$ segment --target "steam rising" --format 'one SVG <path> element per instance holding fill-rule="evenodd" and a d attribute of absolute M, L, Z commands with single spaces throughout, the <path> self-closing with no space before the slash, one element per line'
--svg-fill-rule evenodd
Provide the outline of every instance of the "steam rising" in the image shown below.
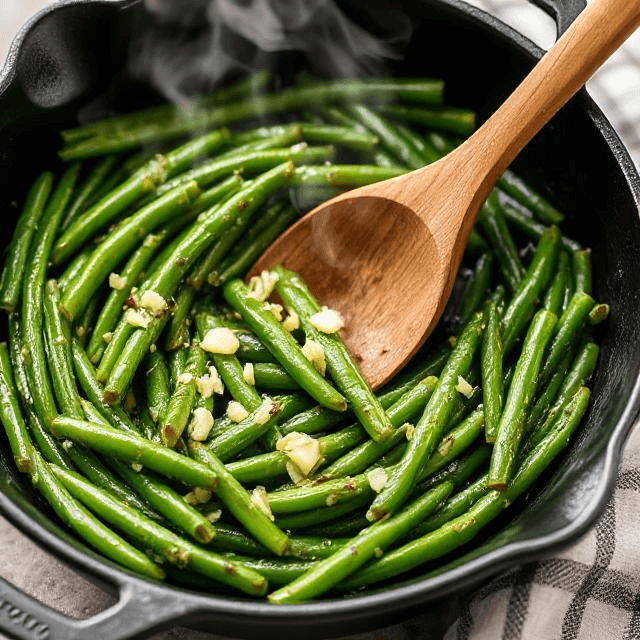
<path fill-rule="evenodd" d="M 234 76 L 264 68 L 275 68 L 279 54 L 290 52 L 300 55 L 308 71 L 323 77 L 360 77 L 385 73 L 388 61 L 401 57 L 401 49 L 411 36 L 411 22 L 398 10 L 385 11 L 374 29 L 381 34 L 374 35 L 345 14 L 333 0 L 144 0 L 151 17 L 147 16 L 131 57 L 131 70 L 134 76 L 145 79 L 171 101 L 183 102 L 195 93 L 205 92 Z"/>

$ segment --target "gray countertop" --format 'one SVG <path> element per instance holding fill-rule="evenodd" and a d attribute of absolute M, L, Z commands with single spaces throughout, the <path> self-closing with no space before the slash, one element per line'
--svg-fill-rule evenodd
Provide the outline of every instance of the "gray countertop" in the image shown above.
<path fill-rule="evenodd" d="M 43 602 L 74 618 L 85 619 L 114 604 L 113 598 L 90 583 L 34 544 L 0 516 L 0 575 Z M 636 123 L 640 120 L 640 36 L 636 34 L 622 52 L 618 53 L 589 86 L 590 92 L 611 120 L 630 150 L 637 164 L 640 157 Z M 549 20 L 524 2 L 511 0 L 473 0 L 472 4 L 487 8 L 544 46 L 551 44 L 554 36 Z M 0 60 L 4 60 L 12 37 L 27 18 L 43 7 L 51 5 L 53 0 L 0 0 Z M 174 629 L 153 636 L 153 640 L 204 640 L 215 636 L 179 629 Z M 395 628 L 371 635 L 366 638 L 408 638 L 401 629 Z"/>

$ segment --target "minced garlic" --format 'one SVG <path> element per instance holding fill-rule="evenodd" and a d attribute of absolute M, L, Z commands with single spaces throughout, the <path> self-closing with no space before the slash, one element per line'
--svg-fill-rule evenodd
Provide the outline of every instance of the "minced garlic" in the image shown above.
<path fill-rule="evenodd" d="M 322 310 L 312 315 L 309 319 L 310 324 L 315 327 L 319 331 L 329 334 L 338 332 L 344 325 L 344 321 L 341 315 L 337 311 L 324 306 L 323 305 Z"/>
<path fill-rule="evenodd" d="M 326 371 L 326 359 L 324 349 L 320 343 L 311 339 L 307 339 L 302 349 L 303 353 L 320 374 L 324 376 Z"/>
<path fill-rule="evenodd" d="M 131 308 L 126 311 L 125 315 L 126 321 L 129 325 L 139 328 L 147 328 L 150 323 L 151 319 L 146 313 Z"/>
<path fill-rule="evenodd" d="M 461 376 L 458 376 L 458 382 L 456 386 L 456 390 L 468 398 L 470 398 L 473 394 L 473 386 L 468 382 Z"/>
<path fill-rule="evenodd" d="M 200 347 L 204 350 L 216 354 L 234 354 L 238 349 L 240 345 L 238 338 L 231 329 L 224 327 L 217 327 L 209 330 L 200 343 Z"/>
<path fill-rule="evenodd" d="M 254 367 L 252 362 L 246 362 L 243 368 L 243 378 L 247 384 L 255 386 L 255 372 Z"/>
<path fill-rule="evenodd" d="M 227 407 L 227 416 L 234 422 L 238 423 L 245 419 L 249 414 L 246 408 L 240 403 L 236 401 L 230 401 Z"/>
<path fill-rule="evenodd" d="M 121 290 L 125 288 L 127 284 L 127 282 L 125 278 L 116 273 L 111 273 L 108 280 L 109 286 L 113 289 L 117 290 Z"/>
<path fill-rule="evenodd" d="M 162 314 L 168 307 L 167 301 L 159 294 L 152 290 L 147 290 L 142 294 L 139 305 L 155 315 Z"/>
<path fill-rule="evenodd" d="M 188 435 L 191 440 L 204 441 L 208 436 L 214 423 L 214 418 L 210 411 L 204 407 L 198 407 L 193 410 L 191 420 L 188 426 Z"/>

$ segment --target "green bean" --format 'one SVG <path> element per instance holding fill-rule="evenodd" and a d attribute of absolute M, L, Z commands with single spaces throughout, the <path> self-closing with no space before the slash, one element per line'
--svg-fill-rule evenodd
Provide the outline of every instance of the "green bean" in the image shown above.
<path fill-rule="evenodd" d="M 75 220 L 58 239 L 55 245 L 52 258 L 55 265 L 65 261 L 82 245 L 110 222 L 116 218 L 128 207 L 134 204 L 146 194 L 152 193 L 168 178 L 189 166 L 194 158 L 221 146 L 229 137 L 228 131 L 223 129 L 208 134 L 173 150 L 162 156 L 155 157 L 124 182 L 120 184 Z"/>
<path fill-rule="evenodd" d="M 530 210 L 542 223 L 553 225 L 559 224 L 564 219 L 564 215 L 559 211 L 529 185 L 515 174 L 511 169 L 507 169 L 497 180 L 497 184 L 500 189 L 512 197 Z"/>
<path fill-rule="evenodd" d="M 229 472 L 213 452 L 204 445 L 190 440 L 189 447 L 190 454 L 198 461 L 212 469 L 218 479 L 217 495 L 237 520 L 262 544 L 277 555 L 282 555 L 287 549 L 289 542 L 288 536 L 259 508 L 252 501 L 248 493 Z"/>
<path fill-rule="evenodd" d="M 486 252 L 481 254 L 476 262 L 472 273 L 464 288 L 458 313 L 460 324 L 466 324 L 473 314 L 479 310 L 485 298 L 490 285 L 493 273 L 493 264 L 494 260 L 493 253 Z"/>
<path fill-rule="evenodd" d="M 533 429 L 526 445 L 527 450 L 539 445 L 553 427 L 554 422 L 565 408 L 573 395 L 587 380 L 595 368 L 600 350 L 598 346 L 590 340 L 585 340 L 579 349 L 558 392 L 556 400 L 548 412 L 542 424 L 533 425 Z"/>
<path fill-rule="evenodd" d="M 291 335 L 284 329 L 269 310 L 265 310 L 262 302 L 249 296 L 247 288 L 238 278 L 228 282 L 223 289 L 224 296 L 228 303 L 241 314 L 244 320 L 287 371 L 297 380 L 301 387 L 311 395 L 319 404 L 333 410 L 344 411 L 347 407 L 344 397 L 322 377 L 305 356 L 300 348 Z"/>
<path fill-rule="evenodd" d="M 156 423 L 162 414 L 163 415 L 169 402 L 171 393 L 168 367 L 164 355 L 161 351 L 156 351 L 147 355 L 147 364 L 145 380 L 147 405 L 152 419 Z"/>
<path fill-rule="evenodd" d="M 325 333 L 314 326 L 312 317 L 322 309 L 298 275 L 278 265 L 275 270 L 278 277 L 276 288 L 284 303 L 295 310 L 298 314 L 307 339 L 312 339 L 322 346 L 326 360 L 327 368 L 336 387 L 342 392 L 349 402 L 351 409 L 372 439 L 376 441 L 383 441 L 392 435 L 392 426 L 384 410 L 360 371 L 353 357 L 347 349 L 338 333 Z"/>
<path fill-rule="evenodd" d="M 377 109 L 384 115 L 403 122 L 421 125 L 430 129 L 441 130 L 460 135 L 467 136 L 475 130 L 475 113 L 467 109 L 449 107 L 431 108 L 402 105 L 382 105 Z"/>
<path fill-rule="evenodd" d="M 91 509 L 137 542 L 149 547 L 152 551 L 171 563 L 197 571 L 210 578 L 254 596 L 264 594 L 267 589 L 267 581 L 258 573 L 240 564 L 208 551 L 185 540 L 132 509 L 112 498 L 74 473 L 57 467 L 52 467 L 53 472 L 73 495 Z"/>
<path fill-rule="evenodd" d="M 238 402 L 247 410 L 254 411 L 262 404 L 262 400 L 255 387 L 247 382 L 244 377 L 243 368 L 235 354 L 224 354 L 212 353 L 212 357 L 217 370 L 232 398 Z M 214 315 L 200 313 L 195 317 L 200 341 L 203 341 L 208 331 L 223 326 Z"/>
<path fill-rule="evenodd" d="M 200 189 L 195 182 L 188 182 L 154 201 L 118 225 L 94 251 L 78 278 L 68 284 L 63 295 L 61 310 L 69 320 L 73 320 L 91 298 L 101 283 L 121 260 L 123 255 L 127 255 L 138 243 L 140 236 L 144 237 L 159 225 L 178 215 L 188 207 L 200 193 Z"/>
<path fill-rule="evenodd" d="M 538 243 L 530 264 L 511 300 L 504 311 L 502 319 L 503 343 L 505 356 L 511 351 L 534 312 L 536 303 L 545 289 L 553 274 L 559 249 L 560 234 L 557 227 L 551 227 L 545 232 Z"/>
<path fill-rule="evenodd" d="M 478 215 L 477 221 L 485 238 L 486 238 L 496 257 L 504 279 L 511 290 L 515 291 L 524 274 L 524 269 L 522 265 L 514 242 L 501 209 L 497 194 L 494 189 L 482 206 Z"/>
<path fill-rule="evenodd" d="M 548 227 L 548 226 L 536 220 L 529 211 L 525 211 L 519 208 L 512 206 L 508 203 L 504 202 L 502 206 L 503 213 L 510 224 L 515 228 L 521 231 L 535 241 L 539 240 Z M 563 234 L 561 234 L 561 243 L 564 250 L 571 252 L 582 249 L 579 243 Z"/>
<path fill-rule="evenodd" d="M 208 282 L 214 286 L 220 286 L 235 277 L 242 277 L 243 275 L 275 239 L 299 216 L 294 207 L 286 207 L 278 217 L 253 238 L 239 246 L 209 275 Z"/>
<path fill-rule="evenodd" d="M 100 425 L 59 415 L 52 423 L 51 430 L 56 437 L 64 437 L 92 448 L 105 455 L 112 456 L 125 461 L 141 464 L 161 474 L 183 482 L 190 486 L 197 486 L 211 490 L 216 490 L 217 475 L 205 465 L 185 457 L 173 450 L 145 439 L 133 433 L 125 433 L 107 425 Z"/>
<path fill-rule="evenodd" d="M 426 138 L 420 135 L 412 129 L 399 122 L 395 122 L 395 127 L 399 135 L 406 139 L 408 143 L 417 149 L 423 160 L 424 164 L 429 164 L 434 162 L 442 156 L 431 144 Z"/>
<path fill-rule="evenodd" d="M 293 169 L 290 164 L 286 163 L 265 173 L 228 200 L 211 214 L 192 227 L 171 253 L 169 257 L 145 283 L 141 286 L 141 290 L 152 290 L 166 299 L 172 295 L 179 283 L 199 255 L 241 215 L 249 215 L 259 207 L 266 198 L 286 184 Z M 166 315 L 160 319 L 152 319 L 146 329 L 138 329 L 129 337 L 110 373 L 105 389 L 105 400 L 110 403 L 119 401 L 132 379 L 147 350 L 157 339 L 167 319 Z"/>
<path fill-rule="evenodd" d="M 58 466 L 48 466 L 37 453 L 33 456 L 34 470 L 32 477 L 37 488 L 60 518 L 92 546 L 107 557 L 132 570 L 157 580 L 164 577 L 164 571 L 155 564 L 143 553 L 128 543 L 105 526 L 73 498 L 58 479 L 58 475 L 52 473 L 52 469 L 66 473 L 73 473 Z"/>
<path fill-rule="evenodd" d="M 569 259 L 568 254 L 564 251 L 560 251 L 558 258 L 558 267 L 555 275 L 545 294 L 543 305 L 546 309 L 554 313 L 559 316 L 563 311 L 567 286 L 568 269 L 562 263 Z"/>
<path fill-rule="evenodd" d="M 83 414 L 72 366 L 70 340 L 70 327 L 59 314 L 58 307 L 60 298 L 56 280 L 49 280 L 46 284 L 43 299 L 43 305 L 45 340 L 45 347 L 49 363 L 49 371 L 58 405 L 60 406 L 61 412 L 77 418 L 82 418 Z"/>
<path fill-rule="evenodd" d="M 353 104 L 346 107 L 347 114 L 351 116 L 377 136 L 386 150 L 405 166 L 411 169 L 416 169 L 424 166 L 424 160 L 422 155 L 412 142 L 404 138 L 396 129 L 394 125 L 368 106 L 360 104 Z"/>
<path fill-rule="evenodd" d="M 315 564 L 302 575 L 281 589 L 271 593 L 268 597 L 270 602 L 277 604 L 293 603 L 322 594 L 354 572 L 371 558 L 379 554 L 394 542 L 408 534 L 412 528 L 435 510 L 439 505 L 451 492 L 454 486 L 449 482 L 444 482 L 425 494 L 396 515 L 385 521 L 372 525 L 364 530 L 331 556 Z"/>
<path fill-rule="evenodd" d="M 273 363 L 256 363 L 252 365 L 256 388 L 270 390 L 286 390 L 293 391 L 300 390 L 299 384 L 287 372 L 281 365 Z"/>
<path fill-rule="evenodd" d="M 30 250 L 31 242 L 45 208 L 53 184 L 53 174 L 49 172 L 43 172 L 29 190 L 15 228 L 4 264 L 0 281 L 0 308 L 10 311 L 16 310 L 21 294 L 25 269 Z"/>
<path fill-rule="evenodd" d="M 341 584 L 341 589 L 352 589 L 375 583 L 393 577 L 428 561 L 441 557 L 473 539 L 477 533 L 517 499 L 535 481 L 551 462 L 566 446 L 571 436 L 577 427 L 586 408 L 589 398 L 589 390 L 583 386 L 573 399 L 571 406 L 558 419 L 554 429 L 539 446 L 529 452 L 520 466 L 509 488 L 503 492 L 491 490 L 481 498 L 466 512 L 437 529 L 390 552 L 378 560 L 365 567 Z"/>
<path fill-rule="evenodd" d="M 372 150 L 379 142 L 378 136 L 364 133 L 347 126 L 336 126 L 320 124 L 300 123 L 299 128 L 303 139 L 309 143 L 318 144 L 330 144 L 343 146 L 351 150 L 367 152 Z"/>
<path fill-rule="evenodd" d="M 98 161 L 92 168 L 83 181 L 78 187 L 72 201 L 70 203 L 67 211 L 60 228 L 64 231 L 75 218 L 87 207 L 100 191 L 106 179 L 113 174 L 116 164 L 121 159 L 116 156 L 109 156 Z"/>
<path fill-rule="evenodd" d="M 131 294 L 131 289 L 145 269 L 159 246 L 164 241 L 164 233 L 146 236 L 142 243 L 131 256 L 121 273 L 116 287 L 113 287 L 96 321 L 92 335 L 87 348 L 87 352 L 93 363 L 98 362 L 106 345 L 105 335 L 111 338 L 111 334 L 122 312 L 122 307 Z"/>
<path fill-rule="evenodd" d="M 467 375 L 477 348 L 480 344 L 481 335 L 484 327 L 484 313 L 478 312 L 464 328 L 441 374 L 437 387 L 428 402 L 423 415 L 418 422 L 401 462 L 391 475 L 387 485 L 375 498 L 367 514 L 369 520 L 378 520 L 397 509 L 406 498 L 419 471 L 424 465 L 435 449 L 442 437 L 453 409 L 460 377 Z"/>
<path fill-rule="evenodd" d="M 502 491 L 508 487 L 511 480 L 529 406 L 534 396 L 545 349 L 552 337 L 557 318 L 554 314 L 542 308 L 533 318 L 524 341 L 521 354 L 518 359 L 511 384 L 505 400 L 504 407 L 496 432 L 495 442 L 489 470 L 488 487 Z"/>
<path fill-rule="evenodd" d="M 581 249 L 573 252 L 573 270 L 575 281 L 576 290 L 581 290 L 588 294 L 592 294 L 592 274 L 591 253 L 591 249 Z"/>
<path fill-rule="evenodd" d="M 171 448 L 175 447 L 188 423 L 194 406 L 197 388 L 196 380 L 204 374 L 206 363 L 206 355 L 198 345 L 191 345 L 189 349 L 189 355 L 184 369 L 178 379 L 174 390 L 167 403 L 165 410 L 159 418 L 159 428 L 161 440 L 164 445 Z"/>
<path fill-rule="evenodd" d="M 443 82 L 435 80 L 400 80 L 390 81 L 368 79 L 364 80 L 344 80 L 339 82 L 321 82 L 308 86 L 293 87 L 263 96 L 257 96 L 224 105 L 207 108 L 192 114 L 178 114 L 169 122 L 164 122 L 160 125 L 153 122 L 118 135 L 101 138 L 96 142 L 90 139 L 87 143 L 79 142 L 63 152 L 65 157 L 82 157 L 87 154 L 106 153 L 132 148 L 155 141 L 180 137 L 194 130 L 205 129 L 231 124 L 266 115 L 298 110 L 307 106 L 353 99 L 378 101 L 393 97 L 404 101 L 428 104 L 440 104 L 442 100 Z"/>
<path fill-rule="evenodd" d="M 241 452 L 250 444 L 259 438 L 276 424 L 281 405 L 278 401 L 265 398 L 257 408 L 250 412 L 247 417 L 227 429 L 206 443 L 222 462 L 226 462 Z"/>
<path fill-rule="evenodd" d="M 407 392 L 397 401 L 387 409 L 387 414 L 391 423 L 395 430 L 391 437 L 382 443 L 371 440 L 367 440 L 357 447 L 346 453 L 321 472 L 321 478 L 326 479 L 356 474 L 361 472 L 402 440 L 408 438 L 408 429 L 401 426 L 413 419 L 423 409 L 437 385 L 438 379 L 434 376 L 428 376 Z"/>
<path fill-rule="evenodd" d="M 336 165 L 316 165 L 300 167 L 293 177 L 292 184 L 296 186 L 323 185 L 355 187 L 369 184 L 406 174 L 406 168 L 398 167 L 334 164 Z"/>
<path fill-rule="evenodd" d="M 539 384 L 544 385 L 551 377 L 566 353 L 570 352 L 579 339 L 582 329 L 588 321 L 589 314 L 596 304 L 592 297 L 581 289 L 577 289 L 567 308 L 558 320 L 555 333 L 543 362 L 539 377 Z"/>
<path fill-rule="evenodd" d="M 503 358 L 502 339 L 499 314 L 495 303 L 491 300 L 486 307 L 487 326 L 484 333 L 481 351 L 481 369 L 484 417 L 485 421 L 485 435 L 487 443 L 495 441 L 495 437 L 502 409 L 504 397 Z"/>
<path fill-rule="evenodd" d="M 0 419 L 5 429 L 15 464 L 20 472 L 32 473 L 33 469 L 32 456 L 34 449 L 21 413 L 17 392 L 14 385 L 7 344 L 3 341 L 0 345 Z"/>
<path fill-rule="evenodd" d="M 243 97 L 247 95 L 255 95 L 271 81 L 271 73 L 265 70 L 260 70 L 231 84 L 220 87 L 209 94 L 192 101 L 186 105 L 164 104 L 144 109 L 131 113 L 112 117 L 81 125 L 72 129 L 63 130 L 61 134 L 63 139 L 68 142 L 72 142 L 97 135 L 104 137 L 108 137 L 119 131 L 138 127 L 146 124 L 151 120 L 155 122 L 170 121 L 180 112 L 196 110 L 205 105 L 223 104 Z"/>
<path fill-rule="evenodd" d="M 43 306 L 43 290 L 52 245 L 62 217 L 66 209 L 77 174 L 77 166 L 71 165 L 60 179 L 46 206 L 42 217 L 43 223 L 38 226 L 29 251 L 29 257 L 25 268 L 23 284 L 21 312 L 22 340 L 23 356 L 31 393 L 37 413 L 47 426 L 58 413 L 47 367 L 44 345 L 42 306 Z"/>
<path fill-rule="evenodd" d="M 610 306 L 605 303 L 596 303 L 592 309 L 589 314 L 589 321 L 591 325 L 596 325 L 601 323 L 605 321 L 609 315 L 610 310 Z"/>

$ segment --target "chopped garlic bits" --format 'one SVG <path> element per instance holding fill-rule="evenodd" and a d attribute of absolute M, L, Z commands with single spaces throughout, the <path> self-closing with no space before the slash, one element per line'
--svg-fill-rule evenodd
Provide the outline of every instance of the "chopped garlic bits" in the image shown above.
<path fill-rule="evenodd" d="M 300 320 L 296 310 L 287 308 L 287 315 L 282 322 L 282 328 L 289 332 L 296 330 L 300 327 Z"/>
<path fill-rule="evenodd" d="M 246 408 L 240 403 L 232 400 L 228 404 L 226 413 L 229 418 L 234 422 L 240 422 L 246 418 L 249 414 Z"/>
<path fill-rule="evenodd" d="M 292 432 L 276 441 L 276 449 L 286 454 L 291 464 L 287 464 L 287 470 L 293 482 L 297 484 L 304 480 L 323 462 L 324 458 L 321 454 L 320 446 L 320 442 L 316 439 L 306 434 L 296 432 Z"/>
<path fill-rule="evenodd" d="M 463 395 L 470 399 L 473 394 L 473 386 L 461 376 L 458 376 L 458 382 L 456 386 L 456 390 Z"/>
<path fill-rule="evenodd" d="M 180 384 L 190 384 L 193 380 L 194 379 L 193 374 L 192 374 L 188 372 L 182 372 L 177 378 L 177 382 Z"/>
<path fill-rule="evenodd" d="M 204 441 L 208 436 L 214 423 L 214 418 L 210 411 L 204 407 L 198 407 L 193 410 L 191 420 L 188 426 L 188 435 L 191 440 Z"/>
<path fill-rule="evenodd" d="M 326 371 L 326 359 L 324 349 L 320 343 L 311 339 L 307 339 L 302 349 L 303 353 L 320 374 L 324 376 Z"/>
<path fill-rule="evenodd" d="M 255 372 L 254 367 L 252 362 L 246 362 L 243 368 L 243 378 L 246 383 L 250 385 L 255 386 Z"/>
<path fill-rule="evenodd" d="M 266 398 L 262 403 L 260 407 L 254 412 L 253 422 L 258 425 L 264 425 L 278 410 L 278 404 L 273 401 L 273 400 Z"/>
<path fill-rule="evenodd" d="M 217 327 L 209 330 L 200 343 L 200 347 L 204 350 L 216 354 L 234 354 L 238 349 L 240 345 L 239 340 L 231 329 L 224 327 Z"/>
<path fill-rule="evenodd" d="M 154 315 L 158 316 L 163 314 L 168 308 L 167 302 L 161 295 L 156 292 L 151 290 L 147 290 L 142 294 L 139 305 Z"/>
<path fill-rule="evenodd" d="M 279 322 L 282 321 L 283 313 L 283 309 L 282 305 L 274 303 L 267 302 L 264 303 L 264 309 L 272 313 L 272 314 Z"/>
<path fill-rule="evenodd" d="M 211 491 L 200 487 L 196 487 L 191 491 L 184 495 L 184 500 L 189 504 L 193 506 L 205 504 L 211 500 L 212 495 Z"/>
<path fill-rule="evenodd" d="M 374 492 L 378 493 L 388 485 L 388 477 L 386 471 L 382 468 L 379 467 L 372 470 L 367 473 L 367 479 L 369 484 L 371 488 Z"/>
<path fill-rule="evenodd" d="M 221 396 L 224 392 L 224 385 L 214 365 L 209 366 L 209 373 L 197 378 L 196 379 L 196 388 L 199 394 L 204 398 L 209 398 L 215 393 Z"/>
<path fill-rule="evenodd" d="M 126 322 L 130 325 L 137 328 L 147 328 L 151 321 L 150 316 L 146 313 L 132 308 L 128 308 L 125 313 Z"/>
<path fill-rule="evenodd" d="M 273 291 L 278 279 L 278 275 L 272 271 L 264 270 L 257 276 L 251 277 L 248 287 L 248 296 L 261 301 L 266 301 Z"/>
<path fill-rule="evenodd" d="M 266 490 L 264 486 L 256 486 L 253 490 L 251 494 L 251 501 L 254 506 L 259 509 L 269 517 L 272 521 L 275 519 L 272 513 L 268 500 L 268 495 Z"/>
<path fill-rule="evenodd" d="M 123 277 L 116 273 L 111 273 L 108 280 L 109 286 L 113 289 L 117 290 L 121 290 L 125 288 L 127 284 L 127 280 Z"/>
<path fill-rule="evenodd" d="M 337 311 L 324 306 L 323 306 L 321 311 L 317 312 L 308 319 L 311 325 L 321 332 L 329 334 L 338 332 L 344 325 L 344 321 L 341 315 Z"/>

